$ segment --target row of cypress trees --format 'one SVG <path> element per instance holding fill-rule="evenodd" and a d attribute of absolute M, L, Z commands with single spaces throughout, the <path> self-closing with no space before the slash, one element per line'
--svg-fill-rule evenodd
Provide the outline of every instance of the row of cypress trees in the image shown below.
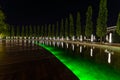
<path fill-rule="evenodd" d="M 81 25 L 81 19 L 79 11 L 77 14 L 77 18 L 75 23 L 74 20 L 74 19 L 72 14 L 69 15 L 69 18 L 63 19 L 62 18 L 60 22 L 57 21 L 56 24 L 47 24 L 35 26 L 28 25 L 30 26 L 25 26 L 19 27 L 21 26 L 14 27 L 16 26 L 10 26 L 11 30 L 10 28 L 10 36 L 20 36 L 25 37 L 23 36 L 30 37 L 34 36 L 39 37 L 37 36 L 46 37 L 58 37 L 62 38 L 65 37 L 63 38 L 70 37 L 70 38 L 77 37 L 79 40 L 82 36 L 83 35 L 89 38 L 90 38 L 91 34 L 93 34 L 93 30 L 92 13 L 92 6 L 89 6 L 87 11 L 86 14 L 86 21 L 85 30 L 83 30 L 83 27 Z M 107 7 L 107 0 L 100 0 L 99 11 L 97 21 L 96 30 L 96 34 L 102 41 L 102 36 L 103 38 L 106 34 L 107 22 L 107 15 L 108 17 L 107 12 L 108 14 Z M 117 26 L 116 31 L 120 36 L 120 13 L 117 21 Z M 3 16 L 2 18 L 3 14 L 2 12 L 2 16 L 0 15 L 1 17 L 0 18 L 2 22 L 0 22 L 2 25 L 5 18 Z M 0 28 L 3 28 L 1 26 L 0 26 Z M 0 29 L 1 31 L 2 29 Z"/>
<path fill-rule="evenodd" d="M 23 36 L 29 37 L 33 37 L 31 36 L 38 37 L 58 37 L 62 38 L 62 37 L 64 38 L 69 36 L 70 37 L 77 35 L 76 36 L 82 35 L 81 34 L 81 27 L 80 14 L 78 11 L 77 15 L 76 30 L 74 26 L 74 21 L 73 16 L 71 13 L 69 16 L 69 20 L 67 17 L 65 20 L 63 19 L 62 18 L 60 22 L 57 21 L 56 24 L 48 24 L 42 25 L 30 26 L 32 25 L 26 26 L 15 26 L 11 25 L 10 28 L 11 28 L 10 31 L 10 35 L 13 36 L 20 36 L 25 37 Z M 76 35 L 75 33 L 76 31 Z"/>
<path fill-rule="evenodd" d="M 46 24 L 41 26 L 35 27 L 34 25 L 34 29 L 32 29 L 29 25 L 29 28 L 27 25 L 25 30 L 23 26 L 21 32 L 22 37 L 24 32 L 24 36 L 34 36 L 32 35 L 37 36 L 52 37 L 64 37 L 64 38 L 69 36 L 71 38 L 76 37 L 74 36 L 78 37 L 79 40 L 80 36 L 84 35 L 89 38 L 90 38 L 91 34 L 93 34 L 93 29 L 92 14 L 92 6 L 89 6 L 87 11 L 86 14 L 86 21 L 85 30 L 83 30 L 81 24 L 81 19 L 79 11 L 77 14 L 77 19 L 75 23 L 74 20 L 74 19 L 72 14 L 69 15 L 69 18 L 63 19 L 60 20 L 62 21 L 55 23 L 57 24 L 48 24 L 48 25 Z M 102 41 L 102 36 L 103 38 L 106 34 L 107 22 L 107 0 L 100 0 L 99 12 L 97 22 L 97 26 L 96 24 L 97 28 L 96 33 L 98 37 L 100 37 Z M 20 35 L 17 35 L 19 32 L 18 30 L 16 35 L 19 36 Z M 28 30 L 30 31 L 32 32 L 28 32 Z M 36 29 L 38 31 L 35 31 Z M 31 30 L 35 30 L 33 31 Z"/>

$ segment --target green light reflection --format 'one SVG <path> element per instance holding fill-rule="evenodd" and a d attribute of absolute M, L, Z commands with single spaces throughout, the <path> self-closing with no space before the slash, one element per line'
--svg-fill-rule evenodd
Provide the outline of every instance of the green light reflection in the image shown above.
<path fill-rule="evenodd" d="M 64 50 L 59 49 L 55 47 L 45 45 L 37 43 L 36 44 L 44 48 L 50 52 L 55 56 L 67 67 L 81 80 L 118 80 L 120 79 L 120 75 L 119 77 L 120 73 L 118 72 L 117 72 L 109 67 L 105 65 L 96 64 L 96 63 L 88 61 L 88 60 L 81 59 L 80 57 L 74 56 L 65 55 L 66 54 Z"/>

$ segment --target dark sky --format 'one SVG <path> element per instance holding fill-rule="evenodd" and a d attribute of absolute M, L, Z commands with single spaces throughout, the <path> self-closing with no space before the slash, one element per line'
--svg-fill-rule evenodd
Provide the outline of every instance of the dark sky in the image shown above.
<path fill-rule="evenodd" d="M 96 18 L 98 14 L 99 4 L 99 0 L 67 0 L 69 1 L 63 0 L 55 0 L 57 1 L 49 0 L 0 0 L 0 4 L 2 8 L 2 9 L 7 17 L 6 20 L 7 23 L 12 24 L 18 25 L 25 24 L 33 24 L 33 25 L 49 23 L 56 23 L 56 21 L 60 21 L 61 18 L 64 18 L 69 17 L 69 13 L 72 13 L 74 16 L 75 19 L 77 11 L 80 11 L 81 13 L 82 21 L 82 25 L 85 25 L 85 14 L 87 10 L 88 5 L 92 5 L 93 9 L 93 16 L 94 26 L 96 23 Z M 108 0 L 108 15 L 109 13 L 108 20 L 108 26 L 115 25 L 116 23 L 118 12 L 120 12 L 120 0 Z"/>

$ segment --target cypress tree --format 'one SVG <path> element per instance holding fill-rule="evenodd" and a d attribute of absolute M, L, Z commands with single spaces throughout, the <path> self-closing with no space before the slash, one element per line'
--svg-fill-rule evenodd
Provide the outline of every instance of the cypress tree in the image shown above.
<path fill-rule="evenodd" d="M 106 33 L 107 23 L 107 12 L 108 14 L 107 5 L 107 0 L 100 0 L 99 11 L 97 22 L 97 27 L 96 25 L 97 29 L 96 31 L 98 31 L 96 33 L 99 38 L 100 36 L 100 42 L 102 42 L 102 37 L 104 37 Z"/>
<path fill-rule="evenodd" d="M 17 35 L 15 36 L 19 37 L 20 35 L 20 28 L 21 27 L 17 26 Z"/>
<path fill-rule="evenodd" d="M 65 37 L 68 37 L 69 33 L 68 32 L 68 19 L 66 17 L 65 24 Z"/>
<path fill-rule="evenodd" d="M 116 26 L 116 31 L 119 36 L 120 34 L 120 13 L 119 13 Z"/>
<path fill-rule="evenodd" d="M 49 24 L 48 27 L 48 37 L 51 37 L 51 24 Z"/>
<path fill-rule="evenodd" d="M 35 24 L 33 28 L 34 36 L 35 38 L 36 35 L 36 26 Z"/>
<path fill-rule="evenodd" d="M 40 36 L 44 37 L 43 36 L 43 25 L 41 25 Z"/>
<path fill-rule="evenodd" d="M 70 33 L 69 36 L 72 38 L 74 35 L 74 26 L 73 17 L 71 13 L 69 16 L 69 20 L 70 26 L 69 24 L 70 28 L 69 26 Z"/>
<path fill-rule="evenodd" d="M 32 27 L 33 26 L 29 25 L 29 34 L 31 38 L 33 34 L 33 32 Z"/>
<path fill-rule="evenodd" d="M 2 10 L 0 8 L 0 36 L 1 34 L 5 35 L 9 32 L 7 32 L 8 30 L 8 26 L 5 22 L 5 16 Z"/>
<path fill-rule="evenodd" d="M 39 36 L 41 36 L 41 26 L 39 26 Z"/>
<path fill-rule="evenodd" d="M 25 27 L 26 31 L 25 29 L 26 33 L 25 32 L 27 38 L 29 35 L 29 31 L 28 33 L 29 29 L 27 25 Z"/>
<path fill-rule="evenodd" d="M 93 28 L 92 15 L 92 8 L 93 7 L 89 6 L 86 14 L 87 18 L 86 16 L 86 22 L 85 33 L 86 37 L 90 37 L 93 32 Z"/>
<path fill-rule="evenodd" d="M 21 32 L 23 38 L 25 35 L 25 30 L 23 25 L 22 27 L 22 31 Z"/>
<path fill-rule="evenodd" d="M 63 37 L 64 35 L 64 28 L 63 19 L 61 19 L 61 23 L 60 30 L 60 37 Z"/>
<path fill-rule="evenodd" d="M 81 13 L 77 12 L 77 16 L 76 25 L 76 35 L 78 38 L 81 34 L 81 30 L 82 32 L 81 27 L 81 21 L 80 14 Z"/>
<path fill-rule="evenodd" d="M 47 29 L 47 25 L 46 23 L 44 27 L 45 28 L 45 32 L 44 33 L 46 38 L 48 35 Z"/>
<path fill-rule="evenodd" d="M 14 37 L 15 35 L 14 26 L 12 24 L 11 29 L 11 36 Z"/>
<path fill-rule="evenodd" d="M 59 37 L 59 24 L 57 20 L 56 27 L 56 37 Z"/>
<path fill-rule="evenodd" d="M 52 39 L 54 36 L 54 32 L 55 26 L 56 25 L 52 24 L 52 33 L 51 31 L 52 35 Z"/>

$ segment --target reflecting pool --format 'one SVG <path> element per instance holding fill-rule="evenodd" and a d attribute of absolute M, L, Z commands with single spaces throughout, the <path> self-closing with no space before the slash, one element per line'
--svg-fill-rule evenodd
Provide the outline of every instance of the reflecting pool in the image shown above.
<path fill-rule="evenodd" d="M 81 80 L 119 80 L 120 78 L 120 52 L 116 52 L 111 50 L 112 49 L 105 49 L 92 46 L 81 45 L 77 44 L 73 44 L 61 42 L 42 41 L 38 41 L 34 43 L 44 48 L 50 52 L 61 62 L 68 68 Z"/>
<path fill-rule="evenodd" d="M 78 78 L 64 65 L 54 56 L 44 49 L 43 48 L 36 45 L 34 40 L 5 40 L 1 41 L 0 39 L 0 80 L 78 80 Z M 51 43 L 48 42 L 44 44 L 46 44 L 50 45 L 55 44 L 51 42 Z"/>

